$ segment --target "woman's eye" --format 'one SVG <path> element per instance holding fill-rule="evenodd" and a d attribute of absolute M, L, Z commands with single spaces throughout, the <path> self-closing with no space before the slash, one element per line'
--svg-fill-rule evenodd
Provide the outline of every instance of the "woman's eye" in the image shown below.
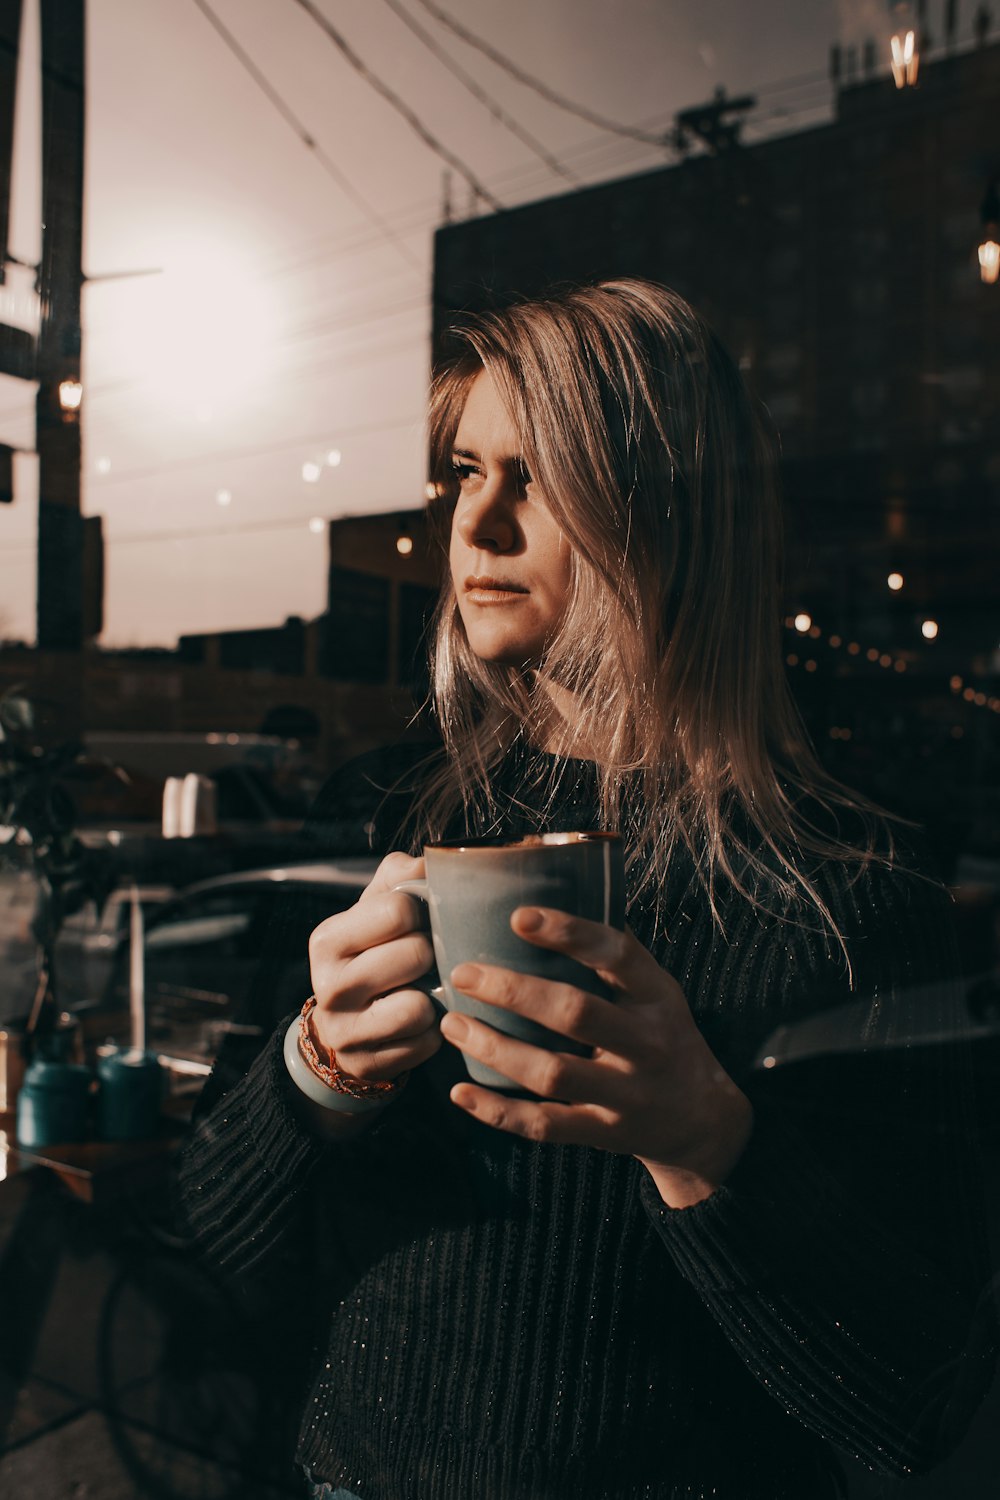
<path fill-rule="evenodd" d="M 454 476 L 460 483 L 464 482 L 474 475 L 478 475 L 481 471 L 472 464 L 456 460 L 452 460 L 451 465 L 451 469 Z"/>

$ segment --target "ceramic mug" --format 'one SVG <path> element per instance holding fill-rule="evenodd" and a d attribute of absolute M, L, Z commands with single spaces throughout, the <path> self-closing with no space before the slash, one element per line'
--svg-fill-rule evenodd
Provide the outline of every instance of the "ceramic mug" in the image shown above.
<path fill-rule="evenodd" d="M 623 929 L 625 917 L 624 855 L 621 837 L 611 832 L 562 832 L 533 835 L 517 840 L 474 839 L 429 845 L 423 849 L 426 878 L 403 882 L 394 887 L 427 903 L 438 975 L 431 975 L 426 992 L 443 1008 L 476 1017 L 504 1033 L 541 1047 L 584 1055 L 588 1049 L 516 1013 L 489 1005 L 455 989 L 450 978 L 453 969 L 465 962 L 489 964 L 567 984 L 610 999 L 610 992 L 590 969 L 565 956 L 527 942 L 512 931 L 509 918 L 521 906 L 544 906 Z M 525 1090 L 473 1057 L 463 1054 L 472 1081 L 507 1092 Z"/>

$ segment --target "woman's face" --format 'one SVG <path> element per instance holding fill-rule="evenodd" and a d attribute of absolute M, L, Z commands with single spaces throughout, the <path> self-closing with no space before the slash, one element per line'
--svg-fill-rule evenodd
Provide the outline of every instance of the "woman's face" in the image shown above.
<path fill-rule="evenodd" d="M 483 369 L 471 385 L 455 439 L 452 460 L 461 489 L 453 519 L 450 546 L 450 568 L 460 614 L 472 650 L 484 661 L 517 667 L 536 666 L 565 614 L 571 587 L 571 547 L 554 520 L 542 494 L 527 471 L 513 425 L 489 373 Z"/>

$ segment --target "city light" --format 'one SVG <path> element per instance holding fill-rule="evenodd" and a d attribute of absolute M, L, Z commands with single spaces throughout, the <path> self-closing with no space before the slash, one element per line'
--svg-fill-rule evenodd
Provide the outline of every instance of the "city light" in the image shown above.
<path fill-rule="evenodd" d="M 904 584 L 904 578 L 902 574 L 898 572 L 891 572 L 887 578 L 887 585 L 889 589 L 895 592 L 901 590 Z"/>
<path fill-rule="evenodd" d="M 320 465 L 312 461 L 308 461 L 303 464 L 301 472 L 303 480 L 309 483 L 317 483 L 320 479 L 322 470 Z"/>
<path fill-rule="evenodd" d="M 808 633 L 812 626 L 812 618 L 808 613 L 800 612 L 794 616 L 794 627 L 799 633 L 804 634 Z"/>
<path fill-rule="evenodd" d="M 67 379 L 60 382 L 58 389 L 58 396 L 61 409 L 67 413 L 74 413 L 79 411 L 81 407 L 83 390 L 81 382 L 75 379 Z"/>
<path fill-rule="evenodd" d="M 912 29 L 903 34 L 894 35 L 891 39 L 891 55 L 890 59 L 893 77 L 897 90 L 916 85 L 919 63 L 919 54 L 915 33 Z"/>
<path fill-rule="evenodd" d="M 922 636 L 928 640 L 933 640 L 938 636 L 939 630 L 938 623 L 932 619 L 926 619 L 922 621 L 920 629 Z"/>

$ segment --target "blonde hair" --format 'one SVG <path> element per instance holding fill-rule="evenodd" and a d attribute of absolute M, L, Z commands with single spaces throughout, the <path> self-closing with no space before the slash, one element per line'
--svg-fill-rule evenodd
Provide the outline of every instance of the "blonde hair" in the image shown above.
<path fill-rule="evenodd" d="M 450 463 L 454 437 L 471 381 L 487 369 L 519 433 L 525 463 L 573 552 L 572 600 L 538 670 L 575 694 L 577 721 L 594 741 L 603 826 L 621 827 L 630 848 L 633 896 L 646 899 L 661 892 L 670 858 L 680 844 L 688 850 L 717 918 L 716 887 L 722 877 L 761 909 L 809 906 L 844 945 L 808 867 L 814 858 L 858 859 L 859 849 L 837 837 L 837 813 L 861 814 L 863 859 L 874 847 L 879 811 L 826 776 L 815 757 L 787 688 L 780 647 L 781 521 L 775 438 L 727 352 L 699 315 L 677 294 L 650 282 L 623 279 L 574 289 L 466 320 L 452 332 L 453 354 L 434 381 L 431 405 L 432 474 L 453 505 L 458 493 Z M 489 810 L 492 773 L 517 738 L 544 745 L 552 712 L 529 672 L 481 661 L 469 648 L 450 581 L 446 581 L 436 616 L 432 654 L 432 697 L 448 760 L 428 784 L 416 810 L 422 834 L 433 839 L 459 810 Z M 554 798 L 561 768 L 557 758 L 549 791 Z"/>

